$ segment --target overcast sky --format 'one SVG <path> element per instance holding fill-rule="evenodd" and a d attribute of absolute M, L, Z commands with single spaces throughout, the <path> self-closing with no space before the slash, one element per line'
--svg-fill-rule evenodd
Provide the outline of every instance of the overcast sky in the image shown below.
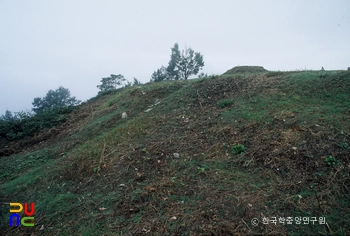
<path fill-rule="evenodd" d="M 83 101 L 95 96 L 98 92 L 97 86 L 102 78 L 114 74 L 121 74 L 131 82 L 134 76 L 143 83 L 149 82 L 152 73 L 162 65 L 166 66 L 170 58 L 171 48 L 178 41 L 180 48 L 190 47 L 204 56 L 205 65 L 203 72 L 210 74 L 220 74 L 237 65 L 258 65 L 270 70 L 291 70 L 310 69 L 319 70 L 322 66 L 327 70 L 347 69 L 350 65 L 350 0 L 292 0 L 288 1 L 278 0 L 235 1 L 231 0 L 178 0 L 174 1 L 158 0 L 69 0 L 0 0 L 0 114 L 4 114 L 6 109 L 16 112 L 33 108 L 31 103 L 35 97 L 44 97 L 47 91 L 62 86 L 69 89 L 72 95 Z"/>

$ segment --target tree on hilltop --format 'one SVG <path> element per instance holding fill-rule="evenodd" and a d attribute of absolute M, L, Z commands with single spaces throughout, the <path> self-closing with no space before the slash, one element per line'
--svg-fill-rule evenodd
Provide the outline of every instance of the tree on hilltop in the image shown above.
<path fill-rule="evenodd" d="M 133 80 L 134 80 L 133 83 L 129 81 L 128 80 L 124 86 L 125 87 L 138 86 L 142 85 L 141 81 L 138 80 L 138 79 L 134 77 Z"/>
<path fill-rule="evenodd" d="M 100 90 L 99 93 L 109 91 L 116 90 L 118 86 L 122 86 L 122 83 L 126 80 L 123 75 L 119 74 L 117 75 L 111 74 L 110 77 L 102 78 L 101 81 L 101 85 L 97 85 L 97 86 Z"/>
<path fill-rule="evenodd" d="M 194 75 L 195 75 L 203 68 L 204 64 L 203 57 L 199 52 L 193 52 L 195 51 L 191 48 L 187 48 L 180 53 L 178 44 L 176 43 L 175 43 L 173 48 L 171 48 L 172 53 L 171 54 L 171 58 L 168 65 L 167 70 L 168 73 L 171 79 L 180 80 L 178 79 L 183 79 L 187 80 L 189 76 Z"/>
<path fill-rule="evenodd" d="M 158 82 L 169 79 L 169 76 L 167 70 L 163 65 L 162 67 L 157 70 L 158 71 L 153 72 L 153 73 L 151 77 L 151 82 Z"/>
<path fill-rule="evenodd" d="M 133 79 L 134 79 L 132 86 L 138 86 L 142 85 L 142 82 L 138 80 L 138 79 L 134 77 Z"/>
<path fill-rule="evenodd" d="M 191 75 L 195 75 L 202 69 L 204 65 L 203 56 L 198 52 L 194 52 L 193 48 L 187 48 L 180 52 L 179 45 L 175 43 L 173 48 L 171 48 L 171 53 L 170 60 L 167 67 L 163 66 L 153 73 L 151 77 L 151 82 L 159 82 L 165 80 L 180 80 L 184 79 L 187 80 Z"/>

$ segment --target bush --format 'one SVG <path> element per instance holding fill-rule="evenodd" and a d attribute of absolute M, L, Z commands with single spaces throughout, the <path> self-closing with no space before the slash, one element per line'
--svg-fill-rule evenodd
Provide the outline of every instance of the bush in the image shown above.
<path fill-rule="evenodd" d="M 74 110 L 75 106 L 71 106 L 67 107 L 59 107 L 55 108 L 47 109 L 37 114 L 22 112 L 24 111 L 18 113 L 10 119 L 4 119 L 4 116 L 0 120 L 0 143 L 7 143 L 11 141 L 18 140 L 28 136 L 32 136 L 36 133 L 46 128 L 51 128 L 57 126 L 61 124 L 67 120 L 67 116 L 70 112 Z"/>

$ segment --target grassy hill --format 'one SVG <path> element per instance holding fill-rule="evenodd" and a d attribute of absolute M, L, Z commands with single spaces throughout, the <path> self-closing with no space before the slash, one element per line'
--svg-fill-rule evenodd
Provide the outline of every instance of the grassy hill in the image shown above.
<path fill-rule="evenodd" d="M 70 115 L 68 121 L 60 126 L 37 135 L 42 141 L 13 155 L 0 158 L 0 219 L 0 231 L 5 235 L 130 235 L 226 235 L 248 234 L 315 235 L 350 235 L 350 121 L 350 73 L 345 71 L 316 71 L 272 72 L 245 68 L 229 71 L 220 76 L 182 81 L 167 81 L 122 89 L 112 94 L 95 98 L 83 104 Z M 9 202 L 35 202 L 35 227 L 9 227 Z M 326 223 L 310 221 L 325 216 Z M 293 217 L 291 225 L 281 219 L 288 220 Z M 127 112 L 127 118 L 122 119 L 122 112 Z"/>

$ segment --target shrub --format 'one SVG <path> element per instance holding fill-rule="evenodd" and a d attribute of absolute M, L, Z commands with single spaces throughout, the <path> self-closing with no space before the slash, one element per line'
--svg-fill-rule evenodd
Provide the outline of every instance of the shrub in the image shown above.
<path fill-rule="evenodd" d="M 36 133 L 46 128 L 51 128 L 59 125 L 63 123 L 67 120 L 67 115 L 74 110 L 75 106 L 70 106 L 68 107 L 58 107 L 45 110 L 37 114 L 22 112 L 17 113 L 11 120 L 0 119 L 0 143 L 7 143 L 11 141 L 18 140 L 28 136 L 32 136 Z"/>

